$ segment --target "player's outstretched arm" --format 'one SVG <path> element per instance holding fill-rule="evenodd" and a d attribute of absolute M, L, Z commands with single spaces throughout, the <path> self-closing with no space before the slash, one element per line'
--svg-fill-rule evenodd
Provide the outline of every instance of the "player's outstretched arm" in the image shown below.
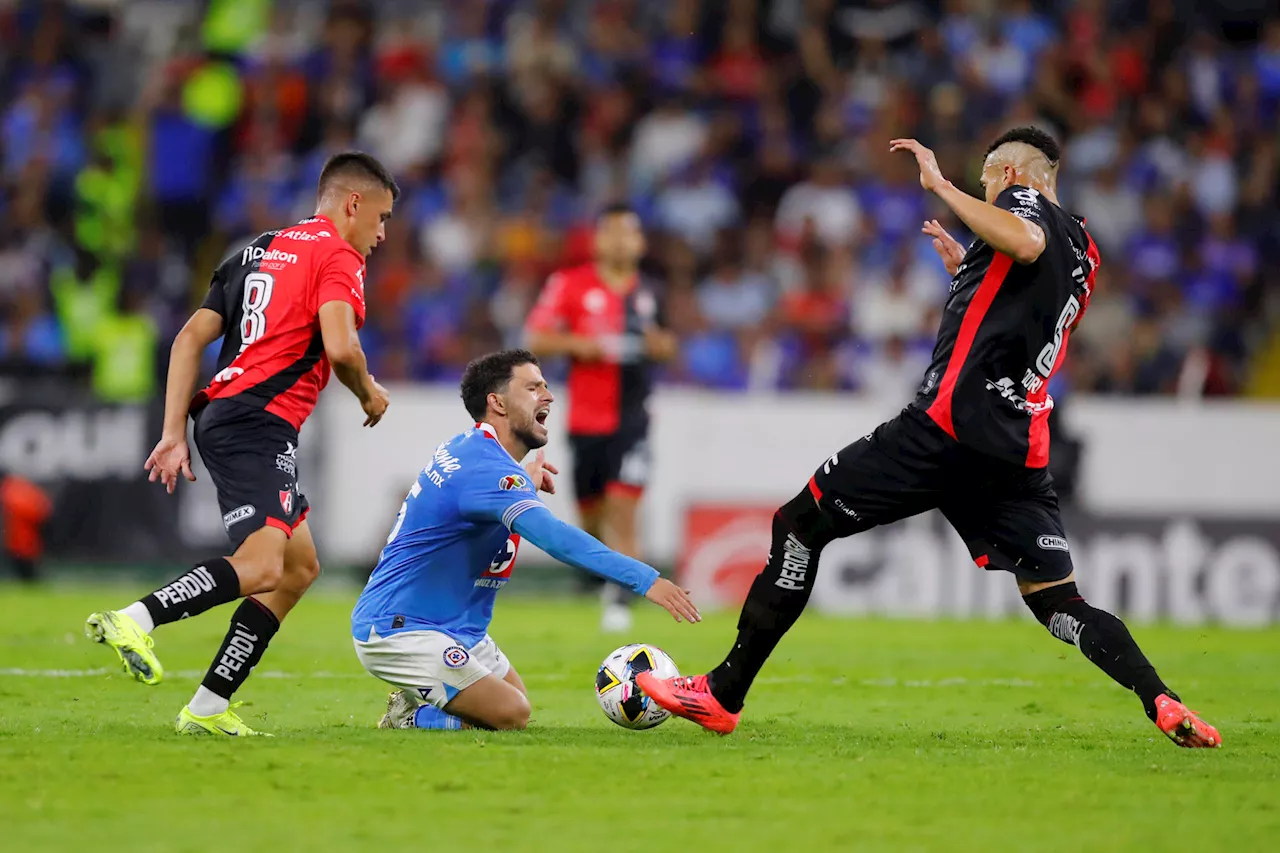
<path fill-rule="evenodd" d="M 357 397 L 366 415 L 364 426 L 374 426 L 381 420 L 389 404 L 389 392 L 376 382 L 368 370 L 367 361 L 359 340 L 354 309 L 347 301 L 334 300 L 322 304 L 319 310 L 321 333 L 326 355 L 338 379 Z"/>
<path fill-rule="evenodd" d="M 997 251 L 1007 255 L 1019 264 L 1029 264 L 1038 259 L 1045 247 L 1045 232 L 1035 223 L 965 193 L 942 176 L 933 152 L 914 139 L 895 139 L 890 142 L 890 151 L 907 151 L 914 155 L 920 169 L 920 183 L 923 188 L 934 193 L 947 204 L 975 235 Z"/>
<path fill-rule="evenodd" d="M 604 359 L 604 347 L 600 341 L 592 337 L 557 331 L 531 331 L 527 334 L 526 346 L 533 352 L 541 357 L 547 358 L 565 355 L 580 361 L 598 361 Z"/>
<path fill-rule="evenodd" d="M 527 321 L 525 331 L 525 346 L 537 355 L 544 358 L 566 356 L 579 361 L 598 361 L 605 358 L 604 345 L 594 337 L 572 333 L 567 330 L 566 301 L 566 278 L 562 273 L 556 273 L 549 277 Z"/>
<path fill-rule="evenodd" d="M 660 577 L 652 567 L 610 549 L 589 534 L 558 519 L 545 507 L 540 505 L 523 510 L 512 522 L 512 530 L 556 559 L 620 584 L 647 598 L 665 609 L 678 621 L 699 622 L 700 616 L 687 591 Z"/>
<path fill-rule="evenodd" d="M 202 307 L 196 311 L 179 332 L 172 343 L 166 384 L 165 407 L 162 437 L 144 464 L 151 482 L 160 481 L 172 494 L 180 475 L 193 482 L 196 478 L 191 470 L 186 424 L 191 400 L 196 388 L 202 354 L 209 345 L 223 334 L 223 317 L 214 310 Z"/>

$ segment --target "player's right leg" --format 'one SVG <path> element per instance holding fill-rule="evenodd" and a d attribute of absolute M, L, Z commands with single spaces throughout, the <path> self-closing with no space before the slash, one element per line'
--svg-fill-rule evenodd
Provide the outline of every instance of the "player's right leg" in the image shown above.
<path fill-rule="evenodd" d="M 200 414 L 195 431 L 196 444 L 217 491 L 224 524 L 236 549 L 230 557 L 217 557 L 202 562 L 125 608 L 91 614 L 86 621 L 86 634 L 94 641 L 106 644 L 116 652 L 126 672 L 145 684 L 158 684 L 164 671 L 152 648 L 151 633 L 155 627 L 191 617 L 238 598 L 276 589 L 283 577 L 285 544 L 307 505 L 296 489 L 296 429 L 273 415 L 238 404 L 215 400 Z"/>
<path fill-rule="evenodd" d="M 739 618 L 737 639 L 723 662 L 706 675 L 659 680 L 650 673 L 639 673 L 636 683 L 664 709 L 725 735 L 735 728 L 748 691 L 769 656 L 806 607 L 815 580 L 821 551 L 829 542 L 936 507 L 945 487 L 945 457 L 950 440 L 920 413 L 910 409 L 828 459 L 801 492 L 774 514 L 771 546 L 767 564 L 753 582 Z"/>
<path fill-rule="evenodd" d="M 572 461 L 572 477 L 579 515 L 579 524 L 584 531 L 607 544 L 610 536 L 605 507 L 606 488 L 609 478 L 608 451 L 612 436 L 588 435 L 569 435 Z M 628 630 L 631 620 L 631 612 L 620 603 L 619 589 L 600 578 L 585 572 L 578 575 L 581 588 L 587 592 L 599 592 L 604 608 L 600 629 L 606 633 L 615 633 Z"/>
<path fill-rule="evenodd" d="M 163 667 L 154 653 L 151 633 L 155 627 L 201 614 L 217 606 L 257 592 L 273 589 L 282 576 L 285 534 L 277 528 L 264 526 L 247 538 L 231 557 L 220 557 L 204 561 L 141 599 L 119 610 L 93 613 L 86 620 L 86 633 L 89 638 L 113 648 L 127 673 L 140 682 L 150 685 L 158 684 L 163 678 Z"/>
<path fill-rule="evenodd" d="M 638 531 L 638 521 L 640 501 L 649 477 L 650 455 L 645 424 L 629 424 L 607 440 L 605 459 L 605 483 L 601 540 L 611 549 L 636 559 L 641 559 Z M 624 633 L 631 630 L 633 620 L 630 607 L 634 594 L 617 584 L 606 583 L 602 591 L 602 630 L 606 633 Z"/>

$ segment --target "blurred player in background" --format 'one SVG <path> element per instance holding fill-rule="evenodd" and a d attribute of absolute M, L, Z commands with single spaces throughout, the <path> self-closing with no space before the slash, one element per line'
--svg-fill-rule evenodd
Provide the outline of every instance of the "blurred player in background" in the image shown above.
<path fill-rule="evenodd" d="M 519 461 L 548 442 L 546 423 L 554 399 L 531 352 L 510 349 L 480 358 L 468 365 L 461 382 L 461 397 L 476 426 L 441 444 L 410 490 L 375 568 L 352 613 L 352 629 L 357 656 L 370 673 L 401 689 L 391 694 L 381 728 L 457 729 L 468 725 L 494 729 L 524 729 L 531 713 L 523 681 L 487 632 L 497 594 L 510 578 L 522 538 L 529 541 L 557 559 L 609 579 L 667 609 L 676 620 L 698 621 L 699 615 L 684 590 L 663 579 L 651 567 L 602 546 L 596 539 L 556 518 L 538 499 L 537 491 L 554 492 L 554 467 L 544 462 L 542 450 L 522 468 Z"/>
<path fill-rule="evenodd" d="M 320 567 L 306 517 L 310 506 L 296 485 L 299 431 L 333 372 L 359 398 L 368 426 L 376 425 L 388 408 L 388 393 L 370 376 L 357 332 L 365 318 L 365 259 L 385 237 L 385 226 L 400 190 L 381 163 L 359 151 L 332 156 L 319 177 L 316 215 L 296 225 L 263 234 L 217 267 L 204 305 L 190 318 L 173 343 L 167 383 L 163 436 L 145 464 L 152 481 L 159 479 L 171 494 L 180 476 L 193 481 L 185 421 L 193 416 L 195 441 L 216 488 L 224 525 L 236 549 L 230 557 L 208 559 L 125 609 L 91 614 L 85 628 L 90 638 L 113 647 L 128 672 L 144 684 L 158 684 L 164 672 L 152 649 L 151 630 L 243 597 L 221 646 L 193 699 L 177 716 L 178 733 L 257 735 L 230 707 L 230 699 L 261 658 L 281 622 L 318 575 Z M 211 384 L 193 397 L 203 352 L 218 337 L 224 340 Z"/>
<path fill-rule="evenodd" d="M 1012 573 L 1028 608 L 1055 638 L 1076 647 L 1111 678 L 1137 695 L 1148 718 L 1181 747 L 1220 747 L 1220 734 L 1185 706 L 1160 677 L 1119 618 L 1088 603 L 1080 593 L 1048 465 L 1050 397 L 1046 385 L 1065 360 L 1069 336 L 1088 307 L 1101 257 L 1083 222 L 1059 207 L 1056 191 L 1059 144 L 1038 128 L 1023 127 L 1008 131 L 990 145 L 981 175 L 986 201 L 965 194 L 942 176 L 933 153 L 913 139 L 893 140 L 889 148 L 916 156 L 922 186 L 945 202 L 977 237 L 966 250 L 934 220 L 923 224 L 952 279 L 931 365 L 913 404 L 896 417 L 829 458 L 803 490 L 775 513 L 769 562 L 752 584 L 738 623 L 738 637 L 725 660 L 709 674 L 660 680 L 641 672 L 636 683 L 665 709 L 723 734 L 734 730 L 753 679 L 806 605 L 815 580 L 821 550 L 830 542 L 937 507 L 960 535 L 978 566 Z"/>
<path fill-rule="evenodd" d="M 37 580 L 40 561 L 44 550 L 42 527 L 54 509 L 50 497 L 36 484 L 22 477 L 0 471 L 0 524 L 3 528 L 3 550 L 19 580 L 30 583 Z"/>
<path fill-rule="evenodd" d="M 674 335 L 659 325 L 659 302 L 654 292 L 642 282 L 638 266 L 647 249 L 638 215 L 626 205 L 610 205 L 598 216 L 594 238 L 595 262 L 555 273 L 549 279 L 527 322 L 528 347 L 543 357 L 564 356 L 570 357 L 568 429 L 573 458 L 573 480 L 583 528 L 623 554 L 639 558 L 637 518 L 639 501 L 650 472 L 647 401 L 651 390 L 653 364 L 673 359 L 678 349 Z M 603 591 L 602 629 L 609 633 L 629 630 L 631 619 L 626 591 L 608 584 Z"/>

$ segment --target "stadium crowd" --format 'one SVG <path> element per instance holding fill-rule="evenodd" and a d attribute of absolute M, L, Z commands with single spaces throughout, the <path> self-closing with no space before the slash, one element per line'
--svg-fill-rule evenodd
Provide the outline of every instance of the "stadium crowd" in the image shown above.
<path fill-rule="evenodd" d="M 1060 194 L 1067 207 L 1087 217 L 1105 261 L 1059 388 L 1123 394 L 1239 394 L 1276 330 L 1280 236 L 1280 17 L 1235 23 L 1213 17 L 1218 4 L 1173 0 L 943 0 L 560 0 L 273 2 L 269 0 L 0 2 L 0 359 L 23 370 L 85 364 L 98 395 L 114 401 L 155 396 L 167 343 L 200 298 L 216 260 L 257 234 L 311 214 L 318 169 L 329 154 L 355 146 L 383 159 L 405 189 L 386 241 L 370 260 L 369 319 L 362 336 L 379 380 L 455 381 L 468 358 L 519 339 L 525 315 L 553 268 L 588 258 L 593 211 L 620 199 L 636 207 L 652 236 L 646 270 L 661 286 L 682 353 L 664 380 L 721 389 L 840 389 L 907 400 L 925 368 L 948 280 L 919 224 L 944 212 L 921 191 L 912 158 L 888 154 L 888 139 L 914 135 L 936 150 L 944 173 L 974 192 L 983 143 L 1011 124 L 1040 124 L 1066 141 Z M 966 243 L 957 221 L 943 224 Z"/>

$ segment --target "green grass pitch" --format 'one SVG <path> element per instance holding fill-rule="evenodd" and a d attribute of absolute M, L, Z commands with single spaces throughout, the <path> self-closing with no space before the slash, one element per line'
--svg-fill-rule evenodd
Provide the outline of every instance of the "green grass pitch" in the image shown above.
<path fill-rule="evenodd" d="M 632 637 L 602 637 L 590 604 L 510 597 L 499 601 L 492 633 L 525 678 L 535 710 L 531 729 L 518 733 L 377 731 L 387 689 L 359 669 L 347 632 L 351 595 L 316 593 L 292 615 L 241 695 L 247 720 L 277 735 L 273 739 L 230 741 L 177 737 L 169 723 L 193 690 L 227 624 L 230 608 L 156 631 L 157 650 L 171 675 L 160 687 L 146 688 L 119 675 L 109 652 L 83 639 L 81 621 L 94 608 L 123 605 L 139 591 L 108 588 L 29 592 L 0 587 L 0 849 L 14 853 L 94 849 L 121 851 L 610 851 L 900 851 L 1256 851 L 1280 849 L 1280 630 L 1138 628 L 1136 635 L 1168 681 L 1222 730 L 1226 747 L 1217 751 L 1177 750 L 1146 721 L 1136 700 L 1029 620 L 995 624 L 831 619 L 808 615 L 787 638 L 757 684 L 737 734 L 719 739 L 676 719 L 648 732 L 623 731 L 601 715 L 591 690 L 595 667 L 623 639 L 660 644 L 689 673 L 717 663 L 732 634 L 734 617 L 722 613 L 696 626 L 676 625 L 655 608 L 643 606 Z"/>

